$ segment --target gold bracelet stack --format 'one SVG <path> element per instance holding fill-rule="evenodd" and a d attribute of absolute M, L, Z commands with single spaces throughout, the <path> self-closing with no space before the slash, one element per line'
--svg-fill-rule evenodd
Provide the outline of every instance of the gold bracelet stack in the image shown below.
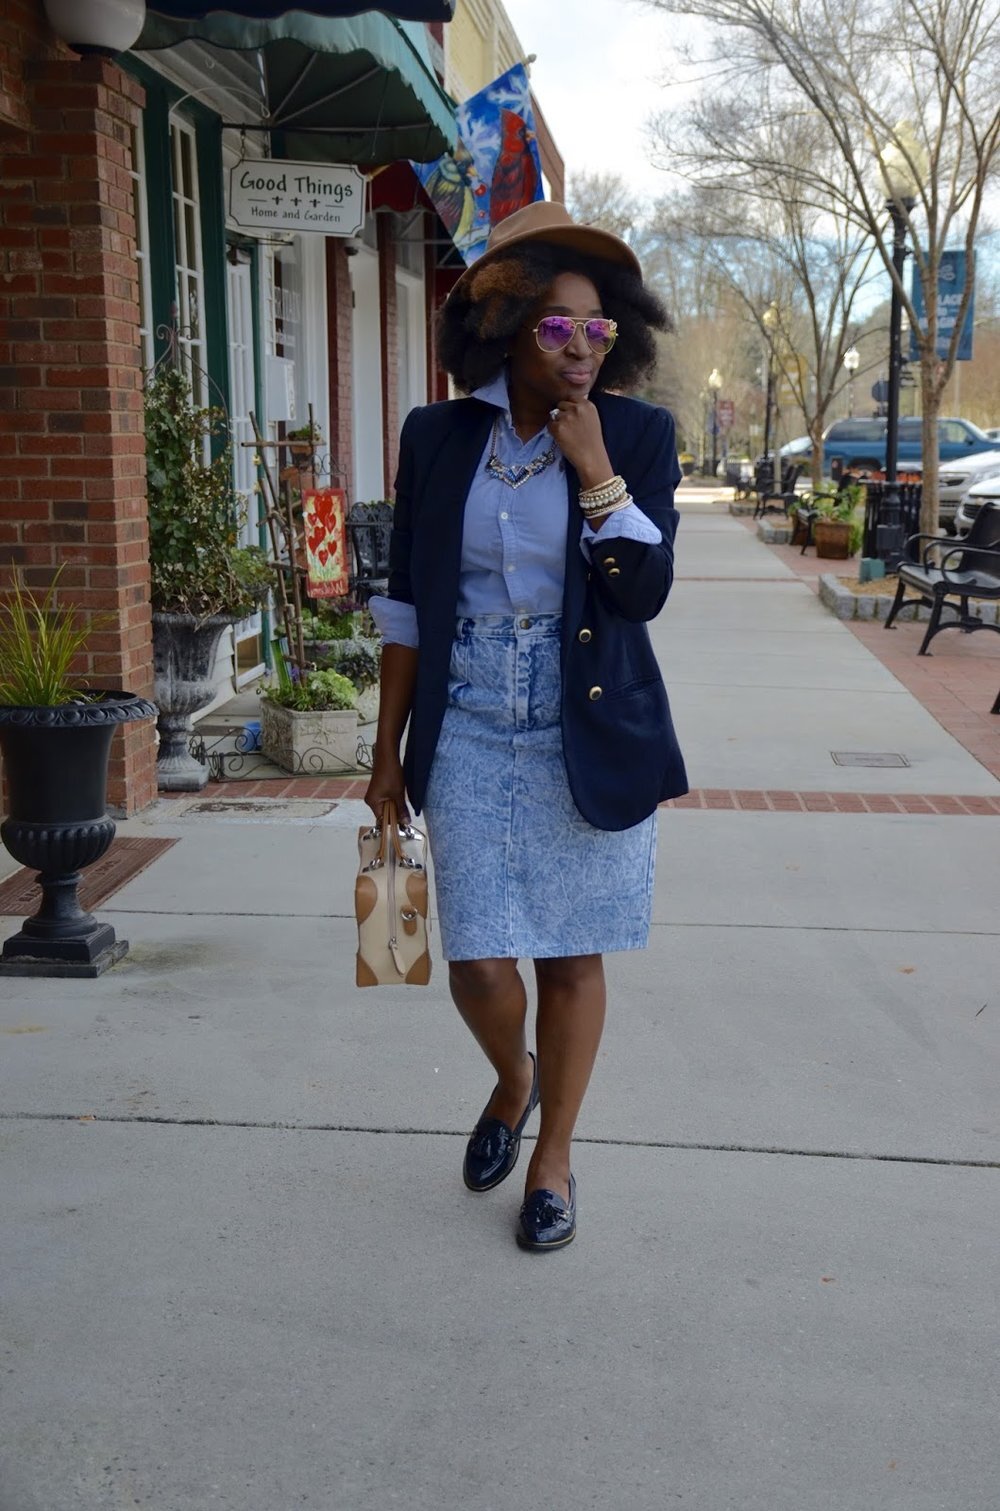
<path fill-rule="evenodd" d="M 584 517 L 588 519 L 616 511 L 626 507 L 632 502 L 626 483 L 621 476 L 616 475 L 602 484 L 579 491 L 579 505 Z"/>

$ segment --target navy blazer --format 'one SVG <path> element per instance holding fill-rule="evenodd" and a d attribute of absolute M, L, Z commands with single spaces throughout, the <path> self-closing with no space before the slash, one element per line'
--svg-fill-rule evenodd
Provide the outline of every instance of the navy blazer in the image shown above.
<path fill-rule="evenodd" d="M 678 519 L 672 496 L 679 477 L 672 417 L 664 410 L 629 398 L 596 392 L 591 397 L 599 411 L 606 447 L 615 472 L 624 475 L 636 504 L 662 530 L 662 542 L 652 545 L 618 537 L 592 543 L 590 565 L 580 547 L 579 478 L 567 462 L 567 537 L 561 645 L 563 749 L 571 794 L 582 816 L 597 829 L 620 830 L 641 822 L 663 801 L 689 790 L 663 683 L 646 626 L 662 609 L 673 579 L 673 545 Z M 418 667 L 404 763 L 407 790 L 415 812 L 421 809 L 447 702 L 450 659 L 455 636 L 465 501 L 496 416 L 492 406 L 468 397 L 413 410 L 402 429 L 390 558 L 389 597 L 415 605 L 419 637 Z"/>

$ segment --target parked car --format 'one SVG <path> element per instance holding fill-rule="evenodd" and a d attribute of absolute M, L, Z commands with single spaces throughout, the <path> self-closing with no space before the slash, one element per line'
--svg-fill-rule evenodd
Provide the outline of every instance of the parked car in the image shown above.
<path fill-rule="evenodd" d="M 883 471 L 886 459 L 886 419 L 851 419 L 836 421 L 824 432 L 824 472 L 834 476 L 845 470 L 864 471 Z M 991 440 L 976 426 L 966 419 L 947 417 L 938 420 L 939 458 L 942 463 L 955 461 L 986 450 L 1000 451 L 1000 440 Z M 899 423 L 897 463 L 901 470 L 912 470 L 912 464 L 919 464 L 922 456 L 922 421 L 920 417 L 904 417 Z"/>
<path fill-rule="evenodd" d="M 939 476 L 939 517 L 942 524 L 956 527 L 956 515 L 959 507 L 973 485 L 1000 476 L 1000 451 L 996 450 L 976 451 L 962 460 L 942 463 Z"/>
<path fill-rule="evenodd" d="M 961 536 L 967 534 L 979 510 L 984 502 L 1000 502 L 1000 473 L 975 481 L 964 495 L 957 507 L 954 521 L 957 534 Z"/>

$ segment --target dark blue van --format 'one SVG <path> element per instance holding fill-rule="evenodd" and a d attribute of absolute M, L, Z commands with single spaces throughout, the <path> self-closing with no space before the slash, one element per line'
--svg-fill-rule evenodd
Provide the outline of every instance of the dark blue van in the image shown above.
<path fill-rule="evenodd" d="M 884 471 L 886 458 L 886 419 L 841 419 L 830 425 L 824 434 L 824 475 L 832 475 L 845 470 Z M 942 462 L 950 462 L 976 452 L 1000 449 L 1000 441 L 991 439 L 974 424 L 962 418 L 942 418 L 938 420 L 939 457 Z M 900 419 L 897 464 L 901 471 L 910 463 L 920 464 L 922 453 L 921 417 L 908 417 Z"/>

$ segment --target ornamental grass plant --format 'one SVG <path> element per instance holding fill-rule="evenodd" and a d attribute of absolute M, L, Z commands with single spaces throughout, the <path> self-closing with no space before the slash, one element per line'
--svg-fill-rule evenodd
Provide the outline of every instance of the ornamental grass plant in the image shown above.
<path fill-rule="evenodd" d="M 90 696 L 79 676 L 71 676 L 70 669 L 75 658 L 85 647 L 93 631 L 109 620 L 107 614 L 82 625 L 77 622 L 77 611 L 69 606 L 57 606 L 56 599 L 60 570 L 43 597 L 39 599 L 19 581 L 15 581 L 13 595 L 0 609 L 0 705 L 14 707 L 51 707 L 89 700 Z"/>

